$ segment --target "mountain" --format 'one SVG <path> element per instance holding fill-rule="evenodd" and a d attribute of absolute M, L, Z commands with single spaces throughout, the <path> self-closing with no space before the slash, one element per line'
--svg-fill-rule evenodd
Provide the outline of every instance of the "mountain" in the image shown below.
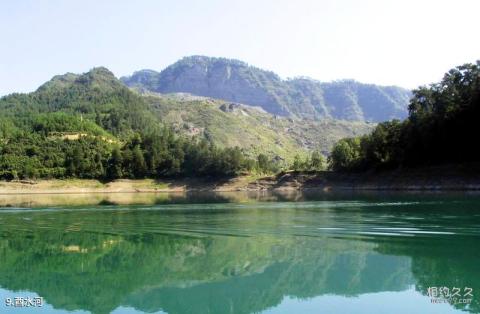
<path fill-rule="evenodd" d="M 375 125 L 359 121 L 348 121 L 325 119 L 320 121 L 308 120 L 299 120 L 272 115 L 261 108 L 215 99 L 182 94 L 163 94 L 145 93 L 144 100 L 151 105 L 155 117 L 161 117 L 162 122 L 173 127 L 176 132 L 189 136 L 193 135 L 208 139 L 220 147 L 240 147 L 247 151 L 253 156 L 263 153 L 272 156 L 277 156 L 291 161 L 295 154 L 307 151 L 318 150 L 327 155 L 334 143 L 342 138 L 367 134 Z"/>
<path fill-rule="evenodd" d="M 120 78 L 126 85 L 160 93 L 186 93 L 256 106 L 260 106 L 266 111 L 275 115 L 318 120 L 328 118 L 355 121 L 364 121 L 379 122 L 396 118 L 401 120 L 407 116 L 407 105 L 411 94 L 409 90 L 393 86 L 381 86 L 370 84 L 364 84 L 351 80 L 347 80 L 324 83 L 308 78 L 299 78 L 283 80 L 275 73 L 250 66 L 246 63 L 238 60 L 200 56 L 193 56 L 183 58 L 160 72 L 149 70 L 136 71 L 132 76 Z"/>
<path fill-rule="evenodd" d="M 114 76 L 108 69 L 101 67 L 82 74 L 71 74 L 57 75 L 41 86 L 34 92 L 26 94 L 13 94 L 0 98 L 0 142 L 14 144 L 14 140 L 34 134 L 40 134 L 44 140 L 33 139 L 28 143 L 16 143 L 18 147 L 36 146 L 43 152 L 42 146 L 52 137 L 63 139 L 78 138 L 89 135 L 111 142 L 123 145 L 136 134 L 160 133 L 164 126 L 171 127 L 177 135 L 204 139 L 220 148 L 239 147 L 247 156 L 255 158 L 261 153 L 282 162 L 291 162 L 296 154 L 305 154 L 309 151 L 318 150 L 326 155 L 336 141 L 342 138 L 367 134 L 375 125 L 358 121 L 345 121 L 326 119 L 320 121 L 294 119 L 271 114 L 261 108 L 205 97 L 201 97 L 188 94 L 161 94 L 129 88 Z M 45 152 L 39 159 L 43 160 L 53 153 Z"/>

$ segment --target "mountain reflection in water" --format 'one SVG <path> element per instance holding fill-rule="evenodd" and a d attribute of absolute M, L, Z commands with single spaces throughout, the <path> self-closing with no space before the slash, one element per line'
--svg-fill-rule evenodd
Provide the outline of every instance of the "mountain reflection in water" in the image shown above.
<path fill-rule="evenodd" d="M 427 295 L 428 286 L 472 287 L 474 295 L 471 305 L 427 304 L 432 313 L 462 310 L 479 313 L 480 262 L 480 200 L 475 196 L 467 197 L 436 195 L 352 195 L 326 196 L 313 193 L 290 196 L 267 195 L 253 197 L 220 195 L 204 197 L 196 196 L 181 196 L 149 202 L 145 205 L 112 205 L 114 200 L 95 205 L 85 203 L 51 208 L 17 209 L 19 203 L 9 200 L 11 206 L 0 210 L 0 288 L 11 296 L 21 296 L 23 290 L 41 295 L 49 306 L 41 309 L 45 312 L 84 310 L 94 313 L 109 313 L 115 310 L 131 308 L 141 312 L 194 313 L 255 313 L 267 310 L 281 309 L 286 300 L 296 300 L 313 306 L 317 296 L 341 296 L 347 302 L 373 293 L 410 291 L 426 304 L 430 299 Z M 397 308 L 415 299 L 395 299 Z M 362 312 L 371 312 L 370 304 Z"/>

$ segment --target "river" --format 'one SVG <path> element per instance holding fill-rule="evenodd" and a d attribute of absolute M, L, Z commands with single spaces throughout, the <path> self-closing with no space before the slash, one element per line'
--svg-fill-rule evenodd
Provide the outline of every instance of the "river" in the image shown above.
<path fill-rule="evenodd" d="M 480 197 L 474 194 L 398 193 L 336 194 L 310 191 L 289 193 L 157 194 L 23 195 L 0 197 L 0 313 L 279 313 L 480 313 Z"/>

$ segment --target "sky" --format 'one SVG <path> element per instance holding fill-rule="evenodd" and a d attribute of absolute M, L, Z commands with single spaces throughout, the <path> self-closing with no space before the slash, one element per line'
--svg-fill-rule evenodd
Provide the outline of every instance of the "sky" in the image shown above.
<path fill-rule="evenodd" d="M 118 77 L 130 74 L 141 69 L 161 70 L 184 56 L 202 55 L 240 59 L 254 66 L 277 72 L 282 78 L 306 76 L 323 81 L 342 79 L 354 79 L 362 82 L 413 88 L 440 80 L 445 72 L 455 66 L 480 59 L 480 41 L 478 37 L 480 0 L 286 0 L 185 0 L 157 1 L 139 0 L 134 1 L 110 0 L 95 1 L 87 0 L 0 0 L 0 95 L 32 91 L 55 75 L 68 72 L 83 73 L 96 66 L 106 66 Z"/>

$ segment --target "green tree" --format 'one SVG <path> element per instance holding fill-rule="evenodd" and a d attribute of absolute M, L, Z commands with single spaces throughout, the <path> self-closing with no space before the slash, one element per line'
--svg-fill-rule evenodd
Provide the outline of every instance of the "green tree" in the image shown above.
<path fill-rule="evenodd" d="M 139 145 L 136 145 L 133 150 L 132 153 L 132 168 L 133 174 L 135 178 L 144 178 L 146 174 L 147 170 L 147 169 L 143 153 Z"/>
<path fill-rule="evenodd" d="M 305 170 L 305 163 L 301 158 L 299 155 L 295 155 L 294 158 L 293 164 L 292 165 L 292 169 L 295 171 L 300 171 Z"/>
<path fill-rule="evenodd" d="M 324 170 L 325 166 L 325 161 L 322 155 L 322 154 L 317 151 L 313 151 L 311 155 L 309 168 L 311 169 L 309 170 L 318 170 L 316 171 Z"/>
<path fill-rule="evenodd" d="M 105 175 L 110 179 L 116 179 L 121 178 L 123 173 L 122 170 L 122 162 L 123 164 L 122 155 L 119 146 L 115 146 L 108 162 L 107 174 Z"/>
<path fill-rule="evenodd" d="M 347 138 L 343 139 L 336 143 L 332 150 L 329 160 L 330 167 L 334 170 L 350 170 L 354 169 L 358 167 L 361 160 L 361 148 L 360 144 L 361 142 L 360 138 Z"/>
<path fill-rule="evenodd" d="M 258 168 L 259 171 L 265 173 L 265 172 L 269 172 L 270 168 L 270 162 L 268 157 L 264 154 L 259 154 L 257 158 L 257 162 Z"/>

